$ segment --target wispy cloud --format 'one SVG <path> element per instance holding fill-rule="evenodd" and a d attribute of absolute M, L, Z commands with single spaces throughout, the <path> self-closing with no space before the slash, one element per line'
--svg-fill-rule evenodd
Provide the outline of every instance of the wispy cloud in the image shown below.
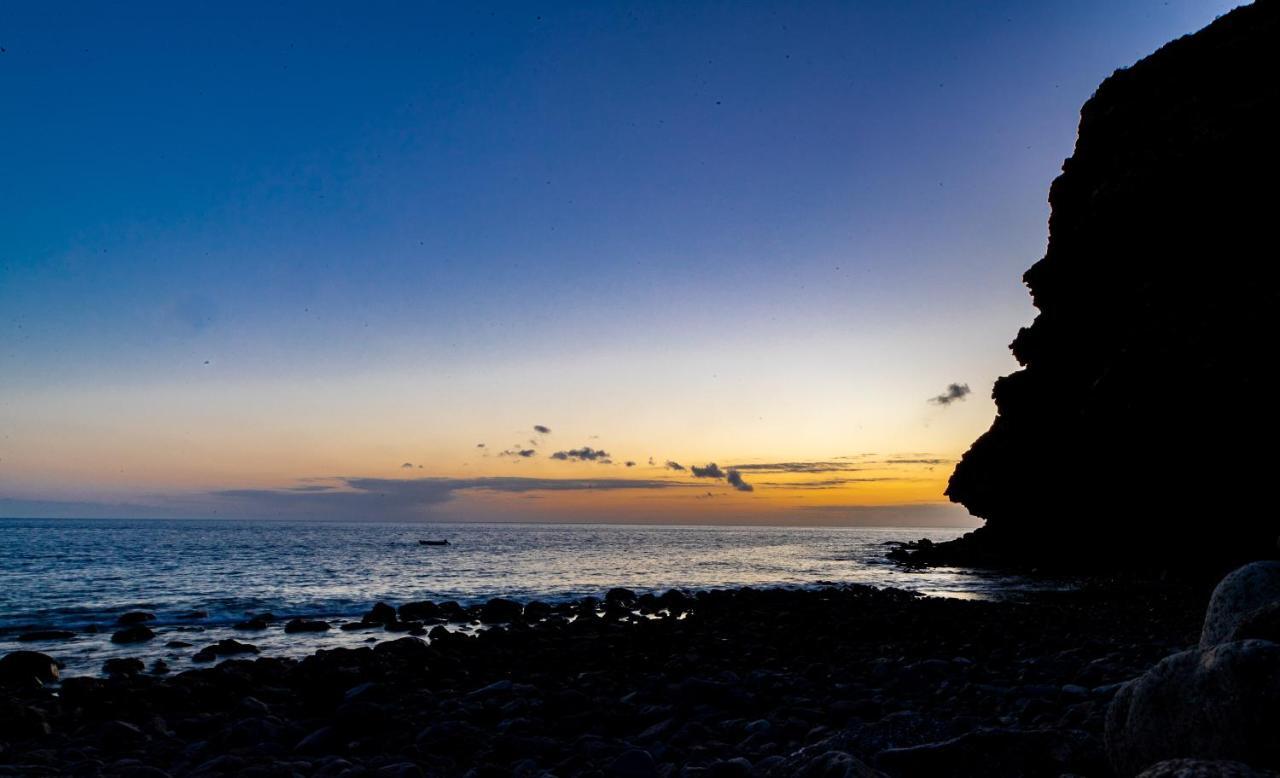
<path fill-rule="evenodd" d="M 544 425 L 537 424 L 533 426 L 534 431 L 538 433 L 543 435 L 551 433 L 551 429 Z"/>
<path fill-rule="evenodd" d="M 937 405 L 946 406 L 958 401 L 963 400 L 972 392 L 967 384 L 952 383 L 948 385 L 946 391 L 930 399 L 929 402 Z"/>
<path fill-rule="evenodd" d="M 606 451 L 595 449 L 589 446 L 584 446 L 577 449 L 573 449 L 555 452 L 551 456 L 552 459 L 564 461 L 590 461 L 605 464 L 611 464 L 612 460 Z"/>
<path fill-rule="evenodd" d="M 667 460 L 664 466 L 667 469 L 675 471 L 685 471 L 688 469 L 679 463 L 672 460 Z"/>
<path fill-rule="evenodd" d="M 838 461 L 801 461 L 799 462 L 750 463 L 728 465 L 728 467 L 739 471 L 757 473 L 819 473 L 855 471 L 863 468 L 860 466 Z"/>

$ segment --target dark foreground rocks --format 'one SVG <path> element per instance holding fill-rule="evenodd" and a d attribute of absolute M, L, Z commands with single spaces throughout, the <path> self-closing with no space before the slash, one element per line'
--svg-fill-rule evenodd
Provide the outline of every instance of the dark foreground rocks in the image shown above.
<path fill-rule="evenodd" d="M 1247 764 L 1252 768 L 1280 769 L 1280 641 L 1280 635 L 1266 630 L 1280 602 L 1280 562 L 1256 562 L 1229 574 L 1214 590 L 1196 648 L 1168 656 L 1138 678 L 1122 687 L 1110 705 L 1106 728 L 1107 747 L 1114 769 L 1122 776 L 1133 775 L 1159 761 L 1173 759 L 1224 760 Z"/>
<path fill-rule="evenodd" d="M 426 638 L 371 632 L 381 641 L 365 648 L 322 651 L 301 661 L 254 656 L 247 644 L 225 641 L 209 648 L 211 667 L 161 676 L 139 671 L 135 663 L 113 663 L 110 678 L 66 678 L 56 685 L 48 674 L 57 670 L 43 654 L 2 660 L 25 681 L 0 691 L 0 714 L 22 724 L 0 729 L 0 775 L 1092 776 L 1111 774 L 1102 741 L 1106 709 L 1120 684 L 1144 672 L 1163 656 L 1196 644 L 1204 597 L 1168 589 L 1136 590 L 1133 586 L 1035 596 L 1029 603 L 943 601 L 897 591 L 845 586 L 814 591 L 738 590 L 660 596 L 618 592 L 606 599 L 552 605 L 507 602 L 489 607 L 501 622 L 472 637 L 434 625 Z M 434 618 L 443 606 L 415 603 L 392 620 L 386 608 L 378 616 L 397 624 L 403 615 Z"/>

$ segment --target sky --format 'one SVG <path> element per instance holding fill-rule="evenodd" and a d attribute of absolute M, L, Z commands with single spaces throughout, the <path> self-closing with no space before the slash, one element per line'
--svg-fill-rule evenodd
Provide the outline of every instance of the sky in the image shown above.
<path fill-rule="evenodd" d="M 1006 346 L 1035 313 L 1019 277 L 1045 250 L 1048 185 L 1072 149 L 1080 106 L 1105 76 L 1223 14 L 1236 3 L 1184 0 L 953 3 L 885 2 L 426 3 L 38 3 L 0 5 L 0 515 L 817 524 L 975 525 L 942 495 L 954 462 L 993 419 L 992 381 L 1017 368 Z"/>

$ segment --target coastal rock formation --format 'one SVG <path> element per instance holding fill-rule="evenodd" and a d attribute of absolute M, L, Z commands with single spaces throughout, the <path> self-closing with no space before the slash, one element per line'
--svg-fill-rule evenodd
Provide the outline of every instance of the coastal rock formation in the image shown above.
<path fill-rule="evenodd" d="M 1159 568 L 1215 568 L 1275 555 L 1280 514 L 1259 508 L 1263 488 L 1272 481 L 1270 447 L 1280 431 L 1280 420 L 1267 407 L 1274 392 L 1269 357 L 1280 334 L 1280 265 L 1273 261 L 1280 149 L 1280 1 L 1262 0 L 1228 14 L 1106 79 L 1083 107 L 1076 149 L 1051 187 L 1048 252 L 1023 276 L 1040 314 L 1010 345 L 1023 369 L 997 380 L 993 392 L 999 415 L 957 465 L 946 494 L 988 523 L 962 541 L 919 554 L 919 558 Z"/>
<path fill-rule="evenodd" d="M 1262 768 L 1280 768 L 1280 742 L 1274 735 L 1280 727 L 1280 642 L 1242 637 L 1240 627 L 1251 623 L 1251 614 L 1272 612 L 1280 603 L 1280 586 L 1276 586 L 1277 563 L 1254 563 L 1229 574 L 1217 587 L 1208 606 L 1199 648 L 1168 656 L 1140 677 L 1123 685 L 1109 705 L 1106 723 L 1106 745 L 1111 764 L 1119 776 L 1131 776 L 1159 761 L 1174 759 L 1231 760 Z"/>

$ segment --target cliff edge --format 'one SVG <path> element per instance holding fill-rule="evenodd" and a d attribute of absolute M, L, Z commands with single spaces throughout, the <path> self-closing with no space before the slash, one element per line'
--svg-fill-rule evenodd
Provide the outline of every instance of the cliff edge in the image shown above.
<path fill-rule="evenodd" d="M 1039 313 L 1010 346 L 1023 369 L 997 380 L 993 393 L 999 412 L 990 429 L 973 443 L 954 471 L 946 494 L 987 522 L 964 539 L 917 552 L 916 561 L 1048 564 L 1076 568 L 1093 566 L 1221 568 L 1240 561 L 1276 556 L 1280 517 L 1275 504 L 1278 379 L 1273 376 L 1280 348 L 1280 195 L 1280 0 L 1263 0 L 1232 12 L 1106 79 L 1082 109 L 1076 148 L 1051 186 L 1048 252 L 1023 275 Z"/>

